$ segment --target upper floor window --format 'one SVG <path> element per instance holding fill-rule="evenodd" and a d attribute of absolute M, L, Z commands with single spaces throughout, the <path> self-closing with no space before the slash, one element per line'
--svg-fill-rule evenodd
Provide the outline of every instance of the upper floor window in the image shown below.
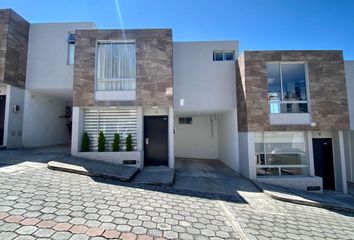
<path fill-rule="evenodd" d="M 268 84 L 268 94 L 270 113 L 307 113 L 308 111 L 307 86 L 306 88 L 306 69 L 304 63 L 271 63 L 267 64 Z"/>
<path fill-rule="evenodd" d="M 75 39 L 75 34 L 71 33 L 70 33 L 68 37 L 68 55 L 67 62 L 69 65 L 73 65 L 74 63 L 75 47 L 75 43 L 76 37 Z"/>
<path fill-rule="evenodd" d="M 99 42 L 97 48 L 97 66 L 96 77 L 97 81 L 96 90 L 99 91 L 118 91 L 120 90 L 131 91 L 135 90 L 136 84 L 135 77 L 136 79 L 136 52 L 134 43 L 105 42 Z"/>
<path fill-rule="evenodd" d="M 213 61 L 230 61 L 234 60 L 234 51 L 214 51 L 213 54 Z"/>

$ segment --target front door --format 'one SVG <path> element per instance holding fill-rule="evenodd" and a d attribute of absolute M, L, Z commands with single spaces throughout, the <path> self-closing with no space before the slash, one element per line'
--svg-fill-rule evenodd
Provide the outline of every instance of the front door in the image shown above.
<path fill-rule="evenodd" d="M 168 116 L 145 116 L 144 119 L 144 165 L 147 166 L 168 165 Z"/>
<path fill-rule="evenodd" d="M 318 139 L 313 139 L 313 152 L 314 156 L 315 174 L 317 176 L 322 177 L 323 181 L 323 189 L 326 189 L 335 190 L 334 168 L 333 159 L 332 143 L 331 138 L 320 138 Z"/>
<path fill-rule="evenodd" d="M 4 127 L 5 111 L 6 99 L 6 95 L 0 95 L 0 145 L 3 145 L 4 131 Z"/>

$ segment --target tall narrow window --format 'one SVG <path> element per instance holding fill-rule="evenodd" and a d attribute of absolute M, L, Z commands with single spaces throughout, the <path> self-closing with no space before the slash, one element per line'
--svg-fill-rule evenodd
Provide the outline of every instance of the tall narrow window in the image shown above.
<path fill-rule="evenodd" d="M 98 43 L 97 52 L 97 66 L 96 77 L 97 81 L 96 90 L 99 91 L 117 91 L 122 90 L 127 91 L 131 91 L 135 90 L 136 82 L 136 52 L 134 43 L 120 43 L 110 42 L 108 43 L 104 42 L 102 43 Z"/>
<path fill-rule="evenodd" d="M 73 65 L 74 63 L 75 47 L 75 34 L 70 33 L 68 37 L 68 57 L 67 62 L 69 65 Z"/>
<path fill-rule="evenodd" d="M 306 83 L 305 64 L 301 63 L 279 63 L 273 64 L 267 64 L 268 82 L 268 93 L 269 105 L 270 113 L 307 113 L 308 111 L 307 92 Z"/>

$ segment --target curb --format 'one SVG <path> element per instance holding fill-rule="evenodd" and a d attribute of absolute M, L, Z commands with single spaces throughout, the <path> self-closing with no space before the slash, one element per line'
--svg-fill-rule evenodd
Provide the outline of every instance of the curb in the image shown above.
<path fill-rule="evenodd" d="M 57 165 L 55 161 L 51 161 L 47 163 L 47 168 L 51 170 L 65 172 L 88 176 L 93 177 L 98 177 L 102 178 L 109 179 L 117 180 L 125 182 L 130 182 L 136 175 L 139 171 L 139 170 L 134 173 L 130 178 L 121 177 L 113 175 L 106 174 L 97 172 L 93 172 L 76 169 L 68 167 Z M 74 165 L 72 166 L 76 166 L 76 167 L 78 166 Z"/>
<path fill-rule="evenodd" d="M 316 207 L 330 210 L 341 211 L 349 212 L 354 213 L 354 208 L 341 206 L 336 204 L 332 204 L 321 202 L 308 201 L 296 199 L 287 198 L 273 193 L 271 191 L 265 190 L 261 187 L 260 187 L 258 183 L 253 180 L 251 180 L 257 188 L 269 197 L 273 199 L 274 199 L 285 202 L 292 203 L 300 205 Z M 297 196 L 299 195 L 293 194 Z"/>

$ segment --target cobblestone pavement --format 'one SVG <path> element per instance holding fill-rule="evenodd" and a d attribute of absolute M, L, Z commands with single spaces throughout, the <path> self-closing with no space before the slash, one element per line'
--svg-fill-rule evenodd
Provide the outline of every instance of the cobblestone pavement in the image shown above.
<path fill-rule="evenodd" d="M 0 239 L 99 239 L 108 238 L 121 239 L 234 239 L 238 237 L 224 213 L 218 207 L 218 202 L 215 195 L 192 192 L 160 187 L 148 187 L 140 188 L 131 184 L 115 185 L 108 181 L 79 175 L 48 170 L 44 164 L 37 163 L 35 164 L 21 164 L 0 168 Z M 242 202 L 234 204 L 244 204 L 238 197 L 232 197 L 227 201 Z M 101 236 L 100 238 L 96 238 L 92 236 Z"/>
<path fill-rule="evenodd" d="M 322 239 L 354 239 L 354 213 L 336 212 L 320 208 L 306 206 L 283 202 L 266 197 L 261 193 L 240 193 L 250 204 L 245 205 L 226 203 L 232 213 L 240 224 L 242 228 L 246 233 L 249 239 L 297 239 L 301 240 Z"/>
<path fill-rule="evenodd" d="M 268 198 L 261 193 L 241 192 L 242 197 L 249 203 L 247 205 L 240 197 L 200 193 L 191 191 L 175 190 L 171 188 L 133 185 L 128 183 L 118 183 L 79 175 L 48 170 L 45 164 L 37 163 L 24 163 L 16 165 L 0 167 L 0 239 L 8 240 L 15 239 L 156 239 L 242 239 L 354 239 L 354 216 L 340 212 L 335 212 L 322 209 L 281 202 Z"/>

